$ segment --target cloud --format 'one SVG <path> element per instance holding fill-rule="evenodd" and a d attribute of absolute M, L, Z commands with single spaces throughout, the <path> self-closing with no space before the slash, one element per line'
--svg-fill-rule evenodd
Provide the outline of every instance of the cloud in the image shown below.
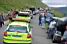
<path fill-rule="evenodd" d="M 67 7 L 67 5 L 47 5 L 50 7 Z"/>
<path fill-rule="evenodd" d="M 42 2 L 46 4 L 50 7 L 67 7 L 67 0 L 59 0 L 61 1 L 57 0 L 42 0 Z"/>

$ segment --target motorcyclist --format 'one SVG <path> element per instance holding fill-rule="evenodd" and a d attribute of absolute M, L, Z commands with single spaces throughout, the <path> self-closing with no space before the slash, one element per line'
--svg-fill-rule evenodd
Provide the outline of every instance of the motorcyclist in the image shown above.
<path fill-rule="evenodd" d="M 54 34 L 55 28 L 56 21 L 54 20 L 52 20 L 49 26 L 48 31 L 48 38 L 52 38 L 53 34 Z"/>

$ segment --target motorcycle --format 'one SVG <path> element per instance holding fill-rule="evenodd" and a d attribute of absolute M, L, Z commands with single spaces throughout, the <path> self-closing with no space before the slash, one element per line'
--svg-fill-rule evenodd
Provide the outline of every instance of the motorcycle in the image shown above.
<path fill-rule="evenodd" d="M 55 42 L 61 42 L 61 32 L 60 31 L 56 31 L 53 36 L 52 42 L 54 43 Z"/>

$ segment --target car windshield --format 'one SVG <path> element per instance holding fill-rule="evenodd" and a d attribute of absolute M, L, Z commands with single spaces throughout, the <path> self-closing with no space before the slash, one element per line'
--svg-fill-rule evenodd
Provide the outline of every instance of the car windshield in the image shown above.
<path fill-rule="evenodd" d="M 8 31 L 13 32 L 19 32 L 26 33 L 27 31 L 27 27 L 25 26 L 17 26 L 13 25 L 12 27 L 12 25 L 10 26 L 9 27 Z"/>
<path fill-rule="evenodd" d="M 18 16 L 29 17 L 29 14 L 27 14 L 19 13 Z"/>

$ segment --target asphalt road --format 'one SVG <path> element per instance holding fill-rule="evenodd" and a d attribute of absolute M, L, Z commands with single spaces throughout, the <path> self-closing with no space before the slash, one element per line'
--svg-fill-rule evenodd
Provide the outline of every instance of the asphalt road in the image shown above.
<path fill-rule="evenodd" d="M 47 39 L 46 29 L 41 29 L 41 28 L 38 24 L 38 14 L 36 17 L 35 15 L 31 22 L 32 26 L 33 26 L 32 35 L 33 37 L 32 44 L 53 44 L 51 40 L 49 39 Z M 1 29 L 0 27 L 0 42 L 2 42 L 3 38 L 3 33 L 5 30 L 7 26 L 8 25 L 4 25 Z M 0 44 L 4 44 L 2 43 L 0 43 Z"/>
<path fill-rule="evenodd" d="M 3 33 L 5 30 L 7 26 L 8 25 L 4 25 L 1 29 L 0 27 L 0 44 L 4 44 L 2 43 L 3 41 Z"/>
<path fill-rule="evenodd" d="M 38 15 L 34 17 L 31 24 L 32 24 L 33 28 L 32 32 L 33 38 L 32 44 L 53 44 L 51 40 L 46 38 L 48 37 L 47 36 L 46 29 L 42 29 L 38 24 Z"/>

